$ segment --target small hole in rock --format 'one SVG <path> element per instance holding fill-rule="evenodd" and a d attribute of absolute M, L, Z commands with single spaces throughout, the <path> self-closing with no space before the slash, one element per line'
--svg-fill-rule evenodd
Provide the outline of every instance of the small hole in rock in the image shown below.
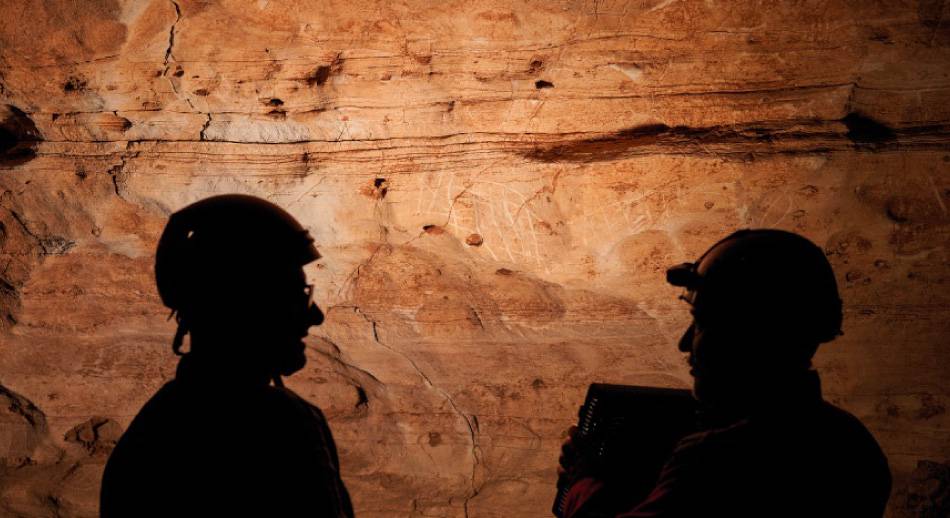
<path fill-rule="evenodd" d="M 426 233 L 434 235 L 439 235 L 444 233 L 444 230 L 440 226 L 432 224 L 423 225 L 423 229 Z"/>

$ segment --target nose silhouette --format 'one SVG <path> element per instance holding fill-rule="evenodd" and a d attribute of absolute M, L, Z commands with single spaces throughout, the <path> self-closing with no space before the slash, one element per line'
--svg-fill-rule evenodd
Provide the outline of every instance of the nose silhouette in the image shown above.
<path fill-rule="evenodd" d="M 682 352 L 687 353 L 692 353 L 692 345 L 694 334 L 694 328 L 695 324 L 691 324 L 689 326 L 680 340 L 678 345 L 678 349 Z"/>
<path fill-rule="evenodd" d="M 323 312 L 319 308 L 317 305 L 312 303 L 308 309 L 308 321 L 310 326 L 314 326 L 321 325 L 323 322 L 325 317 Z"/>

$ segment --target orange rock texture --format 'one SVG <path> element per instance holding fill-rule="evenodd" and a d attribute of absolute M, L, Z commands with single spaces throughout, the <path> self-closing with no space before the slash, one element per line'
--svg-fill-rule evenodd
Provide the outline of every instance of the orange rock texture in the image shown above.
<path fill-rule="evenodd" d="M 238 192 L 262 196 L 283 206 L 310 228 L 325 258 L 307 270 L 329 319 L 309 336 L 309 365 L 287 384 L 327 412 L 341 452 L 343 473 L 359 516 L 544 517 L 551 507 L 559 445 L 591 381 L 686 387 L 691 381 L 676 342 L 690 315 L 663 278 L 665 266 L 694 258 L 722 235 L 741 227 L 777 227 L 803 233 L 824 248 L 836 269 L 846 309 L 844 336 L 821 349 L 816 359 L 828 398 L 859 416 L 878 437 L 890 459 L 899 493 L 950 460 L 950 267 L 950 3 L 939 1 L 580 0 L 576 1 L 350 1 L 8 0 L 0 24 L 0 514 L 15 516 L 95 516 L 99 479 L 109 449 L 147 398 L 174 374 L 173 328 L 153 286 L 152 267 L 156 240 L 170 212 L 212 194 Z M 892 499 L 891 515 L 912 515 L 922 498 Z"/>

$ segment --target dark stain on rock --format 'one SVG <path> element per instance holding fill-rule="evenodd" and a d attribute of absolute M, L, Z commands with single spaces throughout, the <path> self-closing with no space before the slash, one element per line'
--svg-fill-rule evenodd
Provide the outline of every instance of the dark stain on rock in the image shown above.
<path fill-rule="evenodd" d="M 620 131 L 608 136 L 571 141 L 537 148 L 524 154 L 526 158 L 543 162 L 554 162 L 563 161 L 572 162 L 603 161 L 616 159 L 625 152 L 633 148 L 657 143 L 661 138 L 670 134 L 674 130 L 664 124 L 652 124 L 639 126 Z"/>
<path fill-rule="evenodd" d="M 384 178 L 375 178 L 373 182 L 374 187 L 378 194 L 379 198 L 384 198 L 388 191 L 388 181 Z"/>
<path fill-rule="evenodd" d="M 506 276 L 510 276 L 514 274 L 515 273 L 511 270 L 506 268 L 498 268 L 495 273 L 498 275 Z"/>
<path fill-rule="evenodd" d="M 80 92 L 85 90 L 87 87 L 87 81 L 81 78 L 75 77 L 69 77 L 63 85 L 63 91 L 66 93 Z"/>
<path fill-rule="evenodd" d="M 708 145 L 741 145 L 761 147 L 768 153 L 821 153 L 845 147 L 876 152 L 885 146 L 896 147 L 898 132 L 863 116 L 852 115 L 836 122 L 843 122 L 846 127 L 842 128 L 827 121 L 807 119 L 777 123 L 762 123 L 743 125 L 725 125 L 704 127 L 676 126 L 671 127 L 664 124 L 650 124 L 637 126 L 601 136 L 580 139 L 542 142 L 530 144 L 531 148 L 517 153 L 531 160 L 546 162 L 591 162 L 616 160 L 641 147 L 653 145 L 679 148 L 691 153 L 709 154 Z M 931 147 L 934 139 L 945 139 L 950 132 L 949 125 L 925 125 L 901 128 L 898 134 L 908 140 L 901 145 Z M 744 156 L 751 162 L 756 158 L 752 151 L 730 153 L 734 156 Z M 783 149 L 785 141 L 793 144 L 793 149 Z"/>
<path fill-rule="evenodd" d="M 889 219 L 897 223 L 905 223 L 910 219 L 909 215 L 913 209 L 909 205 L 911 202 L 905 198 L 901 197 L 892 197 L 886 201 L 886 214 Z"/>
<path fill-rule="evenodd" d="M 863 281 L 863 284 L 867 284 L 870 283 L 871 279 L 867 277 L 859 270 L 851 270 L 846 273 L 845 278 L 848 283 L 855 283 Z"/>
<path fill-rule="evenodd" d="M 910 475 L 905 486 L 897 489 L 888 507 L 895 512 L 894 516 L 933 517 L 950 516 L 950 463 L 927 460 L 918 460 L 916 468 Z"/>
<path fill-rule="evenodd" d="M 890 36 L 885 30 L 881 29 L 882 30 L 877 30 L 871 33 L 868 38 L 871 42 L 872 41 L 885 44 L 893 44 L 890 38 Z"/>
<path fill-rule="evenodd" d="M 0 165 L 10 166 L 19 165 L 32 160 L 36 155 L 35 150 L 42 138 L 32 119 L 23 111 L 12 105 L 0 106 Z"/>
<path fill-rule="evenodd" d="M 198 96 L 203 96 L 201 97 L 207 96 L 210 94 L 209 90 L 205 89 L 206 88 L 202 88 L 194 91 L 193 93 Z"/>
<path fill-rule="evenodd" d="M 0 454 L 0 466 L 7 467 L 16 467 L 30 464 L 35 451 L 47 437 L 48 433 L 47 421 L 44 413 L 26 398 L 0 385 L 0 421 L 3 425 L 4 434 L 6 439 L 3 450 Z"/>
<path fill-rule="evenodd" d="M 466 237 L 465 242 L 470 246 L 476 247 L 480 246 L 484 243 L 484 239 L 480 234 L 476 233 L 472 233 Z"/>
<path fill-rule="evenodd" d="M 944 22 L 943 16 L 944 0 L 920 0 L 917 4 L 917 19 L 923 26 L 932 31 L 937 31 Z"/>
<path fill-rule="evenodd" d="M 540 389 L 545 387 L 546 385 L 544 381 L 540 378 L 537 378 L 533 380 L 531 384 L 532 388 L 536 389 Z"/>
<path fill-rule="evenodd" d="M 878 145 L 896 140 L 896 134 L 893 129 L 878 121 L 868 116 L 856 112 L 852 112 L 840 120 L 848 129 L 846 137 L 856 144 L 873 145 Z"/>
<path fill-rule="evenodd" d="M 51 256 L 56 255 L 64 255 L 77 244 L 71 240 L 61 236 L 51 235 L 50 236 L 40 237 L 38 240 L 42 250 L 42 255 L 47 255 Z"/>
<path fill-rule="evenodd" d="M 900 413 L 899 408 L 895 405 L 890 405 L 886 407 L 886 413 L 889 417 L 893 417 L 894 418 L 899 417 Z"/>
<path fill-rule="evenodd" d="M 924 394 L 920 396 L 921 406 L 916 415 L 917 418 L 926 420 L 936 416 L 942 415 L 946 413 L 946 408 L 935 399 L 933 395 L 929 394 Z"/>
<path fill-rule="evenodd" d="M 15 285 L 9 280 L 0 275 L 0 308 L 3 308 L 3 315 L 5 322 L 0 321 L 0 328 L 16 325 L 18 321 L 15 314 L 21 308 L 19 291 Z M 7 234 L 5 225 L 0 222 L 0 249 L 6 240 Z"/>
<path fill-rule="evenodd" d="M 278 106 L 282 106 L 284 103 L 281 99 L 277 98 L 271 98 L 265 103 L 269 105 L 277 107 Z"/>
<path fill-rule="evenodd" d="M 368 396 L 365 390 L 362 386 L 356 386 L 357 398 L 356 408 L 360 409 L 363 408 L 367 408 L 369 403 Z"/>
<path fill-rule="evenodd" d="M 428 432 L 428 443 L 431 447 L 435 447 L 441 444 L 442 442 L 441 434 L 438 432 Z"/>
<path fill-rule="evenodd" d="M 344 62 L 344 60 L 340 54 L 338 54 L 329 65 L 320 65 L 312 72 L 305 77 L 305 82 L 310 86 L 321 86 L 325 84 L 331 75 L 339 73 L 342 69 Z"/>
<path fill-rule="evenodd" d="M 873 243 L 857 231 L 850 230 L 837 233 L 829 238 L 824 248 L 825 255 L 834 263 L 848 264 L 852 256 L 862 256 L 870 252 L 873 247 Z"/>
<path fill-rule="evenodd" d="M 444 229 L 437 225 L 432 224 L 428 224 L 423 226 L 423 231 L 431 235 L 440 235 L 444 233 Z"/>
<path fill-rule="evenodd" d="M 79 444 L 91 455 L 100 454 L 107 454 L 112 451 L 122 434 L 121 426 L 113 420 L 102 417 L 94 416 L 65 433 L 64 441 Z"/>
<path fill-rule="evenodd" d="M 286 120 L 286 111 L 282 110 L 275 109 L 267 112 L 267 116 L 273 119 L 278 120 Z"/>
<path fill-rule="evenodd" d="M 311 86 L 315 85 L 320 86 L 326 82 L 330 75 L 331 67 L 327 65 L 320 65 L 307 79 L 307 83 Z"/>
<path fill-rule="evenodd" d="M 370 184 L 366 185 L 360 189 L 360 193 L 371 198 L 379 200 L 385 198 L 388 192 L 388 181 L 384 178 L 374 178 Z M 423 228 L 430 227 L 434 225 L 428 225 Z"/>
<path fill-rule="evenodd" d="M 537 89 L 541 89 L 552 88 L 555 86 L 552 82 L 544 80 L 538 80 L 536 81 L 535 82 L 535 88 Z"/>
<path fill-rule="evenodd" d="M 538 58 L 535 58 L 530 61 L 528 68 L 527 73 L 533 75 L 537 74 L 543 71 L 545 67 L 544 61 Z"/>

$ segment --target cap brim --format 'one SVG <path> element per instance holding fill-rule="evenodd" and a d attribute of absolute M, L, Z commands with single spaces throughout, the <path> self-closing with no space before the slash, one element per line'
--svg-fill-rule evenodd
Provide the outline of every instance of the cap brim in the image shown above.
<path fill-rule="evenodd" d="M 698 285 L 701 278 L 696 272 L 696 267 L 695 263 L 684 263 L 674 266 L 668 269 L 666 273 L 666 279 L 668 283 L 674 286 L 683 287 L 689 289 L 695 289 Z"/>

